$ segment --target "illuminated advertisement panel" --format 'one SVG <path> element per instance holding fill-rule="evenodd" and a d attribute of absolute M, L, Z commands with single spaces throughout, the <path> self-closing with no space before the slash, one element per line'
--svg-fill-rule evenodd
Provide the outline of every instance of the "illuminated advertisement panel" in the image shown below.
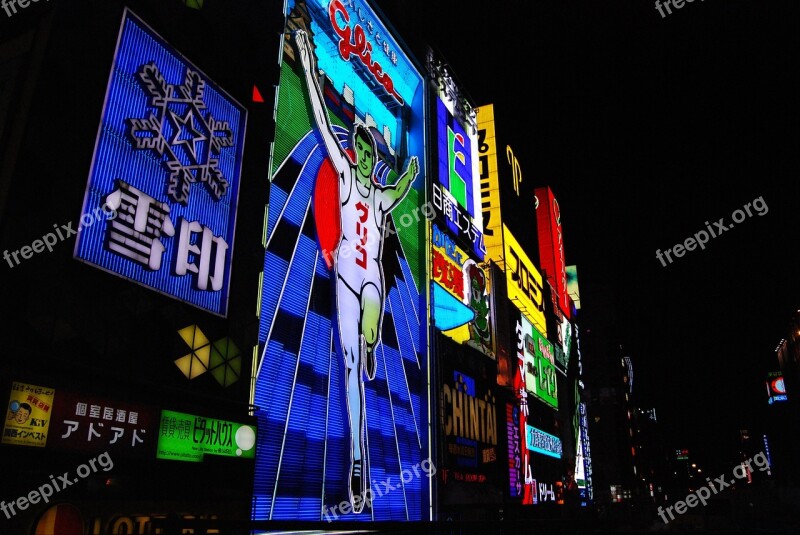
<path fill-rule="evenodd" d="M 467 253 L 457 246 L 453 239 L 434 223 L 431 227 L 432 258 L 431 271 L 432 296 L 434 323 L 445 335 L 459 343 L 465 343 L 492 358 L 495 354 L 494 345 L 490 270 L 487 265 L 478 263 L 471 259 Z"/>
<path fill-rule="evenodd" d="M 577 269 L 577 266 L 573 265 L 566 267 L 567 281 L 567 291 L 574 304 L 576 309 L 580 311 L 580 294 Z"/>
<path fill-rule="evenodd" d="M 524 364 L 525 385 L 528 392 L 531 393 L 551 407 L 558 410 L 557 379 L 553 345 L 527 321 L 525 317 L 521 315 L 520 322 L 520 335 L 523 341 L 523 348 L 525 357 Z"/>
<path fill-rule="evenodd" d="M 58 390 L 56 394 L 51 425 L 52 431 L 47 447 L 53 447 L 91 452 L 98 451 L 106 451 L 115 456 L 122 455 L 143 458 L 152 456 L 156 438 L 157 426 L 159 419 L 156 409 L 122 401 L 105 399 L 94 396 Z"/>
<path fill-rule="evenodd" d="M 256 429 L 250 425 L 167 410 L 162 410 L 159 430 L 156 457 L 160 459 L 196 462 L 203 462 L 205 455 L 211 455 L 249 459 L 253 459 L 255 455 Z"/>
<path fill-rule="evenodd" d="M 546 335 L 547 331 L 544 313 L 543 280 L 540 273 L 523 250 L 518 241 L 504 224 L 503 229 L 505 260 L 505 268 L 508 297 L 514 304 L 537 329 Z"/>
<path fill-rule="evenodd" d="M 766 384 L 768 395 L 768 403 L 771 405 L 777 402 L 783 402 L 788 400 L 783 376 L 782 372 L 769 372 Z"/>
<path fill-rule="evenodd" d="M 446 222 L 447 229 L 461 241 L 470 244 L 473 253 L 479 261 L 483 261 L 486 251 L 484 243 L 477 152 L 477 133 L 474 126 L 465 126 L 452 115 L 452 102 L 449 107 L 440 97 L 436 98 L 438 172 L 437 180 L 432 182 L 432 194 L 433 202 L 440 219 Z"/>
<path fill-rule="evenodd" d="M 485 240 L 488 256 L 502 267 L 504 253 L 502 224 L 509 228 L 518 241 L 519 246 L 533 261 L 537 261 L 539 252 L 536 229 L 536 222 L 531 217 L 536 208 L 536 198 L 534 194 L 533 181 L 528 177 L 524 176 L 522 163 L 520 159 L 522 152 L 503 141 L 503 131 L 497 124 L 499 115 L 504 111 L 490 104 L 476 108 L 478 131 L 478 147 Z"/>
<path fill-rule="evenodd" d="M 553 285 L 560 310 L 568 320 L 571 316 L 571 312 L 567 284 L 567 279 L 560 206 L 549 187 L 535 188 L 534 193 L 538 201 L 536 212 L 540 267 L 545 273 L 548 280 Z"/>
<path fill-rule="evenodd" d="M 522 314 L 518 314 L 515 322 L 516 354 L 515 364 L 512 376 L 513 385 L 519 413 L 518 418 L 514 419 L 516 426 L 516 435 L 513 439 L 514 449 L 514 460 L 516 464 L 516 447 L 520 450 L 519 457 L 521 461 L 522 478 L 518 486 L 522 489 L 511 493 L 511 497 L 519 497 L 522 504 L 533 504 L 534 496 L 536 495 L 535 486 L 530 467 L 526 436 L 526 421 L 529 414 L 528 392 L 530 388 L 526 383 L 535 381 L 529 372 L 535 368 L 535 356 L 526 347 L 525 334 L 533 330 L 530 324 Z"/>
<path fill-rule="evenodd" d="M 223 317 L 227 314 L 228 292 L 247 111 L 137 17 L 125 10 L 110 76 L 79 225 L 74 254 L 77 259 Z"/>
<path fill-rule="evenodd" d="M 489 258 L 502 266 L 504 257 L 500 197 L 500 189 L 498 168 L 497 145 L 495 132 L 494 113 L 494 106 L 490 104 L 477 108 L 478 136 L 479 170 L 480 186 L 482 206 L 482 219 L 484 227 L 484 241 Z"/>
<path fill-rule="evenodd" d="M 568 365 L 571 349 L 573 333 L 572 323 L 563 313 L 560 308 L 557 301 L 557 294 L 549 280 L 545 280 L 545 300 L 553 313 L 546 315 L 546 319 L 548 330 L 552 337 L 555 353 L 555 363 L 559 371 L 565 376 Z M 570 307 L 572 303 L 569 297 Z"/>
<path fill-rule="evenodd" d="M 445 471 L 442 475 L 445 484 L 451 479 L 467 482 L 484 483 L 489 479 L 485 473 L 487 466 L 498 466 L 497 452 L 498 436 L 496 401 L 490 390 L 483 388 L 474 378 L 455 370 L 451 380 L 444 383 L 441 390 L 442 418 L 445 443 L 446 470 L 451 470 L 449 475 Z"/>
<path fill-rule="evenodd" d="M 47 442 L 51 419 L 55 389 L 19 382 L 12 382 L 1 444 L 25 445 L 44 448 Z"/>
<path fill-rule="evenodd" d="M 528 451 L 536 452 L 551 457 L 560 459 L 562 455 L 563 451 L 561 440 L 555 436 L 540 430 L 530 425 L 526 425 L 526 444 Z"/>
<path fill-rule="evenodd" d="M 428 258 L 425 204 L 424 100 L 426 88 L 422 76 L 366 1 L 354 0 L 291 0 L 286 3 L 286 26 L 282 42 L 275 139 L 270 166 L 270 190 L 264 241 L 266 248 L 259 303 L 259 355 L 253 396 L 259 428 L 252 517 L 257 520 L 430 520 L 430 478 L 413 475 L 431 461 L 429 439 L 426 287 Z M 385 493 L 384 482 L 395 489 Z"/>
<path fill-rule="evenodd" d="M 522 496 L 522 491 L 524 480 L 523 470 L 524 470 L 521 446 L 520 433 L 520 407 L 507 402 L 506 407 L 506 425 L 508 456 L 509 478 L 509 493 L 512 498 L 517 498 Z"/>
<path fill-rule="evenodd" d="M 586 404 L 578 399 L 585 386 L 583 380 L 583 368 L 580 338 L 580 327 L 576 324 L 574 329 L 575 337 L 575 343 L 577 358 L 578 378 L 576 382 L 577 394 L 576 398 L 578 418 L 578 433 L 575 478 L 578 485 L 581 506 L 587 506 L 593 498 L 592 469 L 591 449 L 588 430 L 588 417 Z"/>

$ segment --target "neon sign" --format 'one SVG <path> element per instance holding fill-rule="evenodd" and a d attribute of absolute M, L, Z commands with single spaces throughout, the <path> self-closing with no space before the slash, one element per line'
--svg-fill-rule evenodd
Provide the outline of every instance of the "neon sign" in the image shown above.
<path fill-rule="evenodd" d="M 426 119 L 421 89 L 425 81 L 401 49 L 395 65 L 378 52 L 381 43 L 396 42 L 367 3 L 342 0 L 287 0 L 280 82 L 275 115 L 275 142 L 269 166 L 269 203 L 266 216 L 264 266 L 259 298 L 259 353 L 253 399 L 258 406 L 259 452 L 255 467 L 252 516 L 256 520 L 324 520 L 325 506 L 344 502 L 352 506 L 340 519 L 365 521 L 394 518 L 420 520 L 430 517 L 429 478 L 414 478 L 387 499 L 360 500 L 372 479 L 398 482 L 415 463 L 431 458 L 428 420 L 428 370 L 426 288 L 429 251 L 420 249 L 426 238 L 427 220 L 413 217 L 424 205 L 425 181 L 419 171 L 427 168 L 423 143 Z M 393 89 L 405 103 L 402 111 L 387 90 Z M 313 414 L 324 414 L 318 425 L 308 425 Z M 395 447 L 385 448 L 388 439 Z"/>
<path fill-rule="evenodd" d="M 558 304 L 561 311 L 566 318 L 571 318 L 571 308 L 569 302 L 569 295 L 567 283 L 567 273 L 565 259 L 560 207 L 549 187 L 535 189 L 534 193 L 538 202 L 536 212 L 539 250 L 541 266 L 551 284 L 554 286 Z"/>
<path fill-rule="evenodd" d="M 557 437 L 544 432 L 530 425 L 526 425 L 526 445 L 529 451 L 534 451 L 555 458 L 561 458 L 563 452 L 561 440 Z"/>
<path fill-rule="evenodd" d="M 353 31 L 348 24 L 341 28 L 337 23 L 336 14 L 340 14 L 347 24 L 350 20 L 350 16 L 340 0 L 332 0 L 329 5 L 329 17 L 334 30 L 339 37 L 338 49 L 342 58 L 346 61 L 350 60 L 351 55 L 356 55 L 373 76 L 384 88 L 399 104 L 403 105 L 404 101 L 394 88 L 394 83 L 391 77 L 385 72 L 380 64 L 372 59 L 372 44 L 367 42 L 364 28 L 359 24 L 355 24 Z"/>
<path fill-rule="evenodd" d="M 505 248 L 505 266 L 508 296 L 518 309 L 542 332 L 546 334 L 546 326 L 544 314 L 543 285 L 543 280 L 541 275 L 529 258 L 524 252 L 516 239 L 507 227 L 503 224 L 503 229 Z"/>
<path fill-rule="evenodd" d="M 119 215 L 104 225 L 85 227 L 76 239 L 74 258 L 223 317 L 227 314 L 228 294 L 247 111 L 126 8 L 111 71 L 83 206 L 83 214 L 105 204 Z"/>

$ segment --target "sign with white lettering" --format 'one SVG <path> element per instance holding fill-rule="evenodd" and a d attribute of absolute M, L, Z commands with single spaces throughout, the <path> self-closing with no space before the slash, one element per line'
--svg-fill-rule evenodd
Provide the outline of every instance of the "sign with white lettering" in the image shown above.
<path fill-rule="evenodd" d="M 111 71 L 77 236 L 74 255 L 77 259 L 223 317 L 227 314 L 231 262 L 247 113 L 244 108 L 126 8 Z M 85 217 L 100 209 L 115 212 L 116 216 L 93 224 L 83 223 Z"/>

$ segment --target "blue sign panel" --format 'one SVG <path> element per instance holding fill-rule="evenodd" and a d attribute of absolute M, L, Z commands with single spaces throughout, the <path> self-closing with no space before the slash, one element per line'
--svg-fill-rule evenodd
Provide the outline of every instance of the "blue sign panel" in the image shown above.
<path fill-rule="evenodd" d="M 75 258 L 221 316 L 226 316 L 240 175 L 246 123 L 246 110 L 127 9 L 124 14 L 109 81 L 81 217 L 101 209 L 116 212 L 108 220 L 78 229 Z"/>
<path fill-rule="evenodd" d="M 282 55 L 274 149 L 271 165 L 266 249 L 261 289 L 259 343 L 261 352 L 254 392 L 258 430 L 252 517 L 257 520 L 429 520 L 431 480 L 435 473 L 429 440 L 426 293 L 425 213 L 424 86 L 422 77 L 369 6 L 361 0 L 289 0 Z"/>

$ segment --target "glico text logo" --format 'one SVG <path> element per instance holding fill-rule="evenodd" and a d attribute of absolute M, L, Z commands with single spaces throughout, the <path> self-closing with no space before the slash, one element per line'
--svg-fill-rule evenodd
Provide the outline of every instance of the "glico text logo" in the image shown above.
<path fill-rule="evenodd" d="M 341 0 L 332 0 L 329 5 L 329 18 L 335 32 L 340 38 L 338 45 L 339 52 L 344 61 L 349 61 L 351 54 L 356 55 L 367 68 L 378 83 L 382 85 L 388 94 L 392 96 L 399 104 L 404 105 L 404 100 L 395 90 L 392 78 L 386 73 L 378 62 L 373 60 L 372 55 L 373 45 L 367 41 L 364 29 L 360 24 L 356 24 L 352 30 L 349 25 L 350 17 Z M 336 14 L 341 14 L 342 18 L 346 24 L 342 27 L 338 26 Z"/>

